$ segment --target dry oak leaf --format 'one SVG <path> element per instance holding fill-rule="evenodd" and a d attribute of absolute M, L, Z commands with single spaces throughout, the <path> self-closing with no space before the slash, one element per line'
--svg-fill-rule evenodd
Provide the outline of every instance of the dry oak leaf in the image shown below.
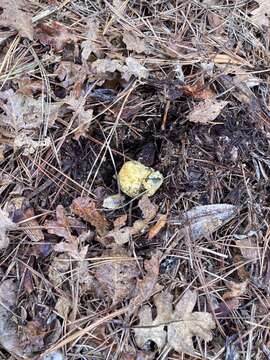
<path fill-rule="evenodd" d="M 27 1 L 21 0 L 1 0 L 0 5 L 0 27 L 8 27 L 17 30 L 20 36 L 25 37 L 33 41 L 33 33 L 32 18 L 31 14 L 27 10 Z"/>
<path fill-rule="evenodd" d="M 0 125 L 11 128 L 17 132 L 21 130 L 28 133 L 32 130 L 39 129 L 42 125 L 44 121 L 42 114 L 44 110 L 44 104 L 46 110 L 48 113 L 48 125 L 52 126 L 57 118 L 59 109 L 62 103 L 51 103 L 46 109 L 46 105 L 41 97 L 37 99 L 35 99 L 31 96 L 24 95 L 18 92 L 15 92 L 11 89 L 1 92 L 0 93 L 0 107 L 4 112 L 0 116 Z"/>
<path fill-rule="evenodd" d="M 221 111 L 228 103 L 227 101 L 220 101 L 213 99 L 208 99 L 196 105 L 195 106 L 192 111 L 188 114 L 188 120 L 192 122 L 203 124 L 208 124 L 215 120 L 220 113 Z"/>
<path fill-rule="evenodd" d="M 112 299 L 113 305 L 117 304 L 123 300 L 126 300 L 132 297 L 134 290 L 136 286 L 137 279 L 140 273 L 137 263 L 135 258 L 130 257 L 125 249 L 120 247 L 115 247 L 115 248 L 104 251 L 102 255 L 105 259 L 97 268 L 95 272 L 95 277 L 97 280 L 99 285 L 105 294 L 106 294 Z"/>
<path fill-rule="evenodd" d="M 270 4 L 269 0 L 256 0 L 259 6 L 251 12 L 251 21 L 255 24 L 259 26 L 269 26 L 270 10 Z"/>
<path fill-rule="evenodd" d="M 89 223 L 96 228 L 97 233 L 101 236 L 105 236 L 108 233 L 109 223 L 106 219 L 104 215 L 96 208 L 96 204 L 95 203 L 91 198 L 87 197 L 80 197 L 72 201 L 72 203 L 71 208 L 74 213 L 79 216 L 84 220 Z"/>
<path fill-rule="evenodd" d="M 206 341 L 210 341 L 212 338 L 211 330 L 215 328 L 215 323 L 211 314 L 207 312 L 192 312 L 197 300 L 197 293 L 189 290 L 184 294 L 176 305 L 173 312 L 172 303 L 173 297 L 167 292 L 160 293 L 153 298 L 157 309 L 157 315 L 154 321 L 152 319 L 151 310 L 147 304 L 141 310 L 139 314 L 140 322 L 138 327 L 135 331 L 135 338 L 140 348 L 148 340 L 155 341 L 160 350 L 166 343 L 179 353 L 185 352 L 191 354 L 194 352 L 192 337 L 196 336 L 200 337 Z M 165 326 L 167 326 L 167 331 L 166 333 Z M 143 329 L 139 327 L 143 325 Z"/>

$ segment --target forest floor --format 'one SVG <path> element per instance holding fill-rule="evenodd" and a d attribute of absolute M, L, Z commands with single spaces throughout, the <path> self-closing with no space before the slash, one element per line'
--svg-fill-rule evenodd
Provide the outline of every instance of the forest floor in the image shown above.
<path fill-rule="evenodd" d="M 266 0 L 61 0 L 0 0 L 0 197 L 0 359 L 93 360 L 270 359 L 270 220 L 270 95 L 269 90 L 270 52 L 270 2 Z"/>

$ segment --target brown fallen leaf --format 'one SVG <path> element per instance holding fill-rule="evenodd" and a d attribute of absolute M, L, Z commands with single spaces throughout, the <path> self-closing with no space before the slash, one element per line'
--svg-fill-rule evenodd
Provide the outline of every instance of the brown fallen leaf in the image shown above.
<path fill-rule="evenodd" d="M 114 305 L 120 302 L 125 299 L 126 300 L 132 297 L 136 284 L 137 279 L 140 273 L 138 266 L 136 262 L 135 258 L 130 257 L 125 249 L 119 247 L 115 247 L 115 248 L 103 251 L 102 257 L 109 258 L 99 266 L 98 266 L 95 272 L 95 277 L 98 282 L 98 284 L 107 296 L 112 299 L 112 304 Z"/>
<path fill-rule="evenodd" d="M 55 288 L 61 287 L 64 282 L 68 279 L 69 275 L 68 276 L 68 271 L 70 267 L 70 260 L 69 256 L 65 253 L 64 253 L 54 257 L 50 265 L 48 272 L 48 276 L 52 284 Z"/>
<path fill-rule="evenodd" d="M 99 24 L 93 19 L 88 19 L 87 27 L 86 40 L 84 40 L 81 44 L 82 51 L 81 55 L 83 60 L 86 61 L 90 56 L 92 52 L 99 59 L 102 55 L 101 47 L 102 47 L 99 43 Z"/>
<path fill-rule="evenodd" d="M 56 21 L 52 21 L 49 25 L 44 23 L 40 24 L 36 29 L 36 36 L 39 41 L 44 45 L 48 45 L 52 47 L 57 51 L 62 51 L 66 44 L 71 43 L 75 43 L 78 41 L 78 37 L 73 33 L 71 29 Z"/>
<path fill-rule="evenodd" d="M 20 226 L 23 227 L 24 231 L 29 238 L 34 242 L 44 241 L 44 235 L 41 229 L 39 229 L 40 226 L 35 216 L 34 210 L 27 199 L 23 197 L 15 197 L 8 202 L 5 209 L 9 212 L 10 216 L 14 223 L 21 223 Z"/>
<path fill-rule="evenodd" d="M 132 76 L 135 76 L 136 78 L 143 79 L 147 79 L 149 75 L 149 71 L 147 68 L 140 64 L 140 62 L 136 59 L 132 57 L 125 58 L 126 66 L 123 66 L 122 71 L 121 69 L 123 79 L 124 79 L 127 81 L 129 81 Z"/>
<path fill-rule="evenodd" d="M 243 281 L 245 282 L 237 283 L 233 281 L 228 281 L 227 284 L 226 284 L 229 289 L 230 290 L 225 293 L 224 292 L 223 299 L 225 300 L 227 299 L 238 298 L 245 294 L 246 290 L 247 290 L 247 286 L 249 282 L 248 280 Z"/>
<path fill-rule="evenodd" d="M 228 103 L 227 101 L 220 101 L 213 99 L 208 99 L 196 105 L 195 106 L 192 111 L 188 114 L 188 120 L 192 122 L 203 124 L 208 124 L 215 120 L 220 113 L 221 111 Z"/>
<path fill-rule="evenodd" d="M 45 226 L 49 234 L 54 234 L 58 236 L 62 237 L 66 240 L 59 243 L 54 246 L 54 250 L 58 252 L 66 252 L 70 254 L 74 259 L 80 260 L 84 259 L 88 250 L 88 246 L 82 246 L 80 250 L 80 243 L 79 238 L 71 234 L 72 225 L 78 225 L 78 222 L 76 220 L 66 216 L 64 209 L 62 205 L 58 205 L 56 209 L 56 221 L 50 220 L 45 223 Z"/>
<path fill-rule="evenodd" d="M 106 219 L 104 215 L 96 208 L 96 204 L 95 203 L 91 198 L 87 197 L 80 197 L 72 201 L 72 203 L 71 208 L 73 212 L 87 222 L 89 222 L 92 226 L 96 228 L 97 233 L 101 236 L 105 236 L 108 233 L 109 223 Z"/>
<path fill-rule="evenodd" d="M 176 305 L 173 312 L 172 305 L 173 296 L 168 292 L 163 292 L 155 296 L 154 300 L 157 310 L 157 316 L 153 321 L 151 309 L 148 305 L 143 306 L 139 314 L 140 321 L 138 326 L 135 330 L 135 340 L 141 348 L 147 340 L 152 340 L 157 344 L 160 350 L 167 344 L 179 353 L 187 353 L 192 354 L 194 350 L 192 337 L 196 336 L 200 337 L 206 341 L 210 341 L 212 338 L 211 330 L 215 328 L 215 323 L 211 314 L 206 312 L 192 312 L 197 300 L 197 293 L 187 290 Z M 165 330 L 165 326 L 167 326 L 167 331 Z"/>
<path fill-rule="evenodd" d="M 166 226 L 167 222 L 167 214 L 162 214 L 159 218 L 155 225 L 153 225 L 150 229 L 148 233 L 148 239 L 150 240 L 157 236 L 160 231 Z"/>
<path fill-rule="evenodd" d="M 138 279 L 134 297 L 130 303 L 130 312 L 134 312 L 138 307 L 156 293 L 162 290 L 162 286 L 158 284 L 159 270 L 159 266 L 162 253 L 158 251 L 153 254 L 150 260 L 144 260 L 144 266 L 146 273 L 142 279 Z"/>
<path fill-rule="evenodd" d="M 269 26 L 270 5 L 270 4 L 268 0 L 256 0 L 257 4 L 258 2 L 258 7 L 251 12 L 251 21 L 258 26 Z"/>
<path fill-rule="evenodd" d="M 236 245 L 240 250 L 241 254 L 242 254 L 243 258 L 253 261 L 257 261 L 260 258 L 261 254 L 261 250 L 256 242 L 253 237 L 248 237 L 247 239 L 237 240 L 235 241 Z"/>
<path fill-rule="evenodd" d="M 0 27 L 8 27 L 17 30 L 20 36 L 25 37 L 33 41 L 33 34 L 32 15 L 28 10 L 28 6 L 27 1 L 23 0 L 1 0 L 0 7 L 1 5 L 0 22 Z"/>
<path fill-rule="evenodd" d="M 113 238 L 115 242 L 119 245 L 125 244 L 130 240 L 132 236 L 137 234 L 144 230 L 148 225 L 150 221 L 154 218 L 157 212 L 157 206 L 152 203 L 146 194 L 139 200 L 138 205 L 143 215 L 143 219 L 136 220 L 132 226 L 128 226 L 124 227 L 120 226 L 115 226 L 115 228 L 107 233 L 106 237 Z"/>
<path fill-rule="evenodd" d="M 214 91 L 209 88 L 205 88 L 205 87 L 202 82 L 198 81 L 196 84 L 192 85 L 185 85 L 180 87 L 180 88 L 186 96 L 190 96 L 198 100 L 205 100 L 214 98 L 216 95 Z"/>
<path fill-rule="evenodd" d="M 0 209 L 0 250 L 2 250 L 8 247 L 9 243 L 9 239 L 7 233 L 7 231 L 11 230 L 16 228 L 16 224 L 10 219 L 8 213 Z"/>
<path fill-rule="evenodd" d="M 128 31 L 124 33 L 123 37 L 123 41 L 126 45 L 126 48 L 131 51 L 134 51 L 139 54 L 143 53 L 148 54 L 149 52 L 149 50 L 146 43 L 144 39 L 139 38 L 134 32 Z"/>

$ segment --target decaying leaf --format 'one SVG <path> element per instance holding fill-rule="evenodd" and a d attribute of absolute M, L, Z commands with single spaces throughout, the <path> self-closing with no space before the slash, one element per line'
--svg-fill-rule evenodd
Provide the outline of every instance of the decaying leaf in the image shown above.
<path fill-rule="evenodd" d="M 149 50 L 144 39 L 139 38 L 135 33 L 128 31 L 130 32 L 125 32 L 123 36 L 123 41 L 126 45 L 127 49 L 131 51 L 134 51 L 139 54 L 142 53 L 148 54 L 149 52 Z"/>
<path fill-rule="evenodd" d="M 208 124 L 215 120 L 220 113 L 221 111 L 228 103 L 227 101 L 220 101 L 213 99 L 208 99 L 196 105 L 192 111 L 188 114 L 188 120 L 192 122 L 204 124 Z"/>
<path fill-rule="evenodd" d="M 44 138 L 42 139 L 34 140 L 29 136 L 24 133 L 19 133 L 14 139 L 13 145 L 15 153 L 18 149 L 22 149 L 22 154 L 26 156 L 31 155 L 35 153 L 37 149 L 50 147 L 49 146 L 51 145 L 51 141 L 49 137 Z"/>
<path fill-rule="evenodd" d="M 108 232 L 109 224 L 104 215 L 96 208 L 96 204 L 95 203 L 91 198 L 87 197 L 80 197 L 72 201 L 72 203 L 71 208 L 74 213 L 79 216 L 84 220 L 89 223 L 96 228 L 97 233 L 101 236 L 105 236 Z"/>
<path fill-rule="evenodd" d="M 214 91 L 209 88 L 206 88 L 202 82 L 199 81 L 195 83 L 197 84 L 191 85 L 185 85 L 180 87 L 180 88 L 184 93 L 185 95 L 193 97 L 194 99 L 201 100 L 205 100 L 214 98 L 216 94 L 215 93 Z"/>
<path fill-rule="evenodd" d="M 22 197 L 15 197 L 9 201 L 6 206 L 6 210 L 9 212 L 10 216 L 14 223 L 22 223 L 21 226 L 23 227 L 24 231 L 29 238 L 34 242 L 44 241 L 44 235 L 41 229 L 39 229 L 39 225 L 38 220 L 34 218 L 35 216 L 34 209 L 26 198 Z"/>
<path fill-rule="evenodd" d="M 99 285 L 106 295 L 107 294 L 111 298 L 114 305 L 122 301 L 122 300 L 131 298 L 133 294 L 136 284 L 137 278 L 140 273 L 135 259 L 129 256 L 127 252 L 124 248 L 117 247 L 103 252 L 103 257 L 108 258 L 99 266 L 98 266 L 95 272 L 95 276 L 98 281 Z"/>
<path fill-rule="evenodd" d="M 95 20 L 91 19 L 88 20 L 87 29 L 86 40 L 81 43 L 82 50 L 82 54 L 81 55 L 83 60 L 88 60 L 88 59 L 92 52 L 94 54 L 99 58 L 102 54 L 101 47 L 98 42 L 99 32 L 98 34 L 99 29 L 99 25 Z"/>
<path fill-rule="evenodd" d="M 226 284 L 230 291 L 224 293 L 223 298 L 224 300 L 234 298 L 238 298 L 243 295 L 246 291 L 248 283 L 248 280 L 245 280 L 245 281 L 241 283 L 237 283 L 233 281 L 228 281 L 227 284 Z"/>
<path fill-rule="evenodd" d="M 259 26 L 269 26 L 270 6 L 270 4 L 268 0 L 256 0 L 257 4 L 258 2 L 258 7 L 251 12 L 251 21 L 255 24 Z"/>
<path fill-rule="evenodd" d="M 182 227 L 183 227 L 184 234 L 189 237 L 193 240 L 196 240 L 204 236 L 208 236 L 232 219 L 236 214 L 237 210 L 236 206 L 228 204 L 213 204 L 211 205 L 197 206 L 186 212 L 182 216 L 179 222 L 174 222 Z"/>
<path fill-rule="evenodd" d="M 0 346 L 16 358 L 31 359 L 36 353 L 43 351 L 48 346 L 54 342 L 57 341 L 61 333 L 61 327 L 59 321 L 54 318 L 50 318 L 49 310 L 46 315 L 47 319 L 43 319 L 39 317 L 34 318 L 25 322 L 24 326 L 19 326 L 13 311 L 16 305 L 19 286 L 19 284 L 9 279 L 4 281 L 0 285 Z"/>
<path fill-rule="evenodd" d="M 134 298 L 130 301 L 130 311 L 132 312 L 156 293 L 162 290 L 162 286 L 158 284 L 159 268 L 160 261 L 161 257 L 161 252 L 158 251 L 152 255 L 151 259 L 144 261 L 144 266 L 146 273 L 142 279 L 137 279 L 137 286 L 135 290 L 135 294 Z"/>
<path fill-rule="evenodd" d="M 35 99 L 31 96 L 24 95 L 18 92 L 15 92 L 11 89 L 1 92 L 0 93 L 0 108 L 5 112 L 0 115 L 0 125 L 10 127 L 17 132 L 21 130 L 28 130 L 39 129 L 43 123 L 44 119 L 42 115 L 43 110 L 43 106 L 47 107 L 42 98 Z M 49 126 L 53 125 L 58 115 L 58 111 L 61 104 L 59 103 L 53 103 L 49 105 L 47 110 L 49 115 L 48 120 Z"/>
<path fill-rule="evenodd" d="M 144 230 L 152 219 L 156 216 L 157 210 L 157 206 L 152 203 L 149 199 L 147 195 L 144 195 L 137 204 L 141 210 L 143 214 L 143 219 L 136 220 L 132 226 L 127 226 L 123 227 L 124 223 L 120 225 L 116 223 L 115 228 L 107 233 L 106 237 L 112 237 L 117 244 L 120 245 L 127 243 L 131 238 L 132 236 L 137 234 Z"/>
<path fill-rule="evenodd" d="M 67 273 L 70 267 L 70 261 L 68 255 L 65 253 L 59 255 L 54 257 L 49 268 L 48 275 L 49 278 L 53 286 L 57 288 L 61 286 L 64 281 L 68 278 L 68 274 Z"/>
<path fill-rule="evenodd" d="M 56 235 L 62 237 L 66 240 L 59 243 L 54 246 L 54 250 L 58 252 L 66 252 L 70 254 L 74 259 L 81 260 L 85 258 L 89 246 L 83 246 L 80 250 L 80 244 L 79 239 L 71 234 L 71 229 L 73 225 L 78 226 L 78 221 L 66 216 L 64 209 L 62 205 L 58 205 L 56 209 L 56 221 L 52 220 L 45 222 L 45 226 L 48 232 L 48 233 Z"/>
<path fill-rule="evenodd" d="M 36 32 L 36 36 L 39 41 L 44 45 L 48 45 L 52 47 L 57 51 L 61 51 L 67 43 L 74 43 L 78 40 L 77 36 L 73 33 L 71 29 L 56 21 L 52 21 L 50 25 L 43 23 L 41 24 L 37 27 Z"/>
<path fill-rule="evenodd" d="M 261 255 L 261 250 L 253 237 L 252 238 L 251 236 L 246 239 L 238 240 L 235 241 L 236 245 L 240 250 L 243 257 L 243 258 L 253 261 L 251 260 L 255 261 L 259 259 Z"/>
<path fill-rule="evenodd" d="M 109 73 L 113 73 L 117 71 L 121 73 L 122 78 L 127 81 L 133 76 L 140 79 L 147 79 L 149 75 L 149 72 L 147 68 L 140 64 L 138 60 L 132 57 L 125 58 L 125 65 L 123 61 L 112 59 L 107 58 L 103 59 L 99 59 L 92 63 L 92 70 L 97 73 L 101 77 Z"/>
<path fill-rule="evenodd" d="M 1 0 L 0 7 L 1 5 L 0 20 L 0 26 L 5 27 L 9 27 L 13 29 L 17 30 L 20 36 L 25 37 L 33 41 L 33 32 L 32 17 L 29 11 L 27 10 L 28 6 L 27 1 L 23 0 Z"/>
<path fill-rule="evenodd" d="M 11 230 L 15 228 L 16 226 L 16 224 L 9 218 L 8 213 L 0 209 L 0 250 L 2 250 L 8 247 L 9 243 L 9 239 L 7 233 L 8 230 Z"/>
<path fill-rule="evenodd" d="M 163 292 L 155 296 L 154 300 L 157 310 L 157 316 L 153 321 L 151 309 L 148 305 L 143 306 L 139 314 L 140 321 L 138 326 L 135 330 L 135 338 L 138 345 L 142 347 L 147 340 L 151 340 L 156 343 L 160 350 L 167 344 L 179 353 L 183 352 L 188 353 L 193 353 L 194 350 L 192 337 L 197 336 L 209 342 L 212 338 L 211 330 L 215 328 L 215 323 L 210 313 L 204 312 L 192 312 L 197 300 L 197 293 L 187 290 L 176 305 L 173 312 L 172 305 L 173 296 L 168 292 Z M 165 330 L 165 326 L 167 326 L 167 331 Z"/>
<path fill-rule="evenodd" d="M 65 99 L 65 103 L 69 105 L 69 107 L 74 113 L 75 118 L 73 127 L 76 127 L 75 132 L 74 139 L 78 141 L 81 136 L 86 138 L 87 133 L 92 121 L 93 115 L 93 109 L 84 110 L 86 99 L 86 98 L 81 96 L 78 98 L 75 97 L 75 94 L 72 93 L 70 96 Z"/>
<path fill-rule="evenodd" d="M 140 64 L 140 62 L 136 59 L 132 57 L 128 57 L 125 61 L 126 62 L 126 66 L 123 66 L 122 71 L 122 76 L 127 82 L 133 76 L 140 79 L 147 79 L 149 75 L 149 72 L 147 68 Z"/>

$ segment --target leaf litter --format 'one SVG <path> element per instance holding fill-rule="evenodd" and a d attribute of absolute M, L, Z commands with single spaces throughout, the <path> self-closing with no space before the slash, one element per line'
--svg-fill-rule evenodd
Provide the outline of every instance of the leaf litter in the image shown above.
<path fill-rule="evenodd" d="M 4 357 L 56 360 L 79 358 L 136 360 L 198 357 L 209 359 L 219 357 L 260 358 L 267 353 L 270 263 L 269 242 L 269 99 L 267 27 L 269 23 L 268 1 L 237 2 L 237 6 L 225 0 L 179 2 L 176 7 L 173 1 L 142 2 L 32 1 L 2 1 L 0 8 L 0 157 L 1 164 L 0 185 L 1 208 L 0 241 L 0 347 Z M 131 165 L 134 175 L 123 170 Z"/>

